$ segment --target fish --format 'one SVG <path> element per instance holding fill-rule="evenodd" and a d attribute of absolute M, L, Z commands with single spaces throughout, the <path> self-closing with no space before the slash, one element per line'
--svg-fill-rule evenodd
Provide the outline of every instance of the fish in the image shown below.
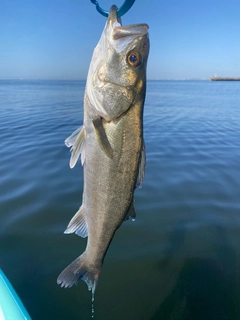
<path fill-rule="evenodd" d="M 92 58 L 89 68 L 84 97 L 84 118 L 83 125 L 75 131 L 65 141 L 66 146 L 71 148 L 70 168 L 74 167 L 80 157 L 83 168 L 84 184 L 81 206 L 69 223 L 64 233 L 69 234 L 74 233 L 83 238 L 88 237 L 85 251 L 61 272 L 56 282 L 65 288 L 71 287 L 81 279 L 86 283 L 90 291 L 95 292 L 105 256 L 116 231 L 124 221 L 130 218 L 135 219 L 134 198 L 134 192 L 137 187 L 141 187 L 143 181 L 146 162 L 145 146 L 143 136 L 143 111 L 146 92 L 146 72 L 149 48 L 148 24 L 137 24 L 122 26 L 121 19 L 117 17 L 117 8 L 114 4 L 110 9 L 107 21 L 99 41 L 93 52 Z"/>

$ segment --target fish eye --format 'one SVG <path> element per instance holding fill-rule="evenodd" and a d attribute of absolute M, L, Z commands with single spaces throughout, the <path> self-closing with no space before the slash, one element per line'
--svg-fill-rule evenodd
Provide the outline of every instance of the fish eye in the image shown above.
<path fill-rule="evenodd" d="M 142 62 L 142 58 L 139 52 L 136 51 L 132 51 L 128 53 L 127 58 L 127 62 L 130 66 L 135 67 L 139 66 Z"/>

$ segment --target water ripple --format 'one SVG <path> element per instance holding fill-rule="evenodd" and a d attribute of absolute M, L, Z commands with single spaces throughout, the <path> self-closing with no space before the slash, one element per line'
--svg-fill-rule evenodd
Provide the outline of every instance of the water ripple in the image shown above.
<path fill-rule="evenodd" d="M 200 269 L 206 259 L 210 264 L 214 259 L 221 268 L 218 284 L 228 278 L 225 273 L 230 274 L 235 284 L 240 280 L 239 265 L 235 260 L 239 260 L 240 196 L 240 114 L 239 110 L 240 90 L 236 83 L 215 84 L 209 81 L 188 82 L 184 81 L 149 82 L 144 114 L 144 135 L 147 153 L 147 163 L 145 179 L 142 189 L 135 192 L 135 205 L 137 220 L 124 222 L 117 232 L 109 249 L 101 278 L 101 292 L 98 296 L 98 319 L 145 319 L 151 319 L 155 312 L 174 300 L 167 310 L 173 310 L 175 303 L 180 303 L 176 293 L 184 292 L 182 285 L 187 281 L 187 285 L 194 286 L 204 281 L 207 271 L 199 275 L 192 281 L 185 278 L 196 270 L 190 262 L 194 260 Z M 83 181 L 82 168 L 79 163 L 72 171 L 69 167 L 70 152 L 64 145 L 64 140 L 82 123 L 84 82 L 52 81 L 0 81 L 1 135 L 0 164 L 0 210 L 1 266 L 7 270 L 30 313 L 35 320 L 45 318 L 47 309 L 50 319 L 61 319 L 71 311 L 71 319 L 85 319 L 89 316 L 87 307 L 79 309 L 79 304 L 87 306 L 90 299 L 82 283 L 67 294 L 59 289 L 55 283 L 57 275 L 65 265 L 82 252 L 85 242 L 74 235 L 63 235 L 64 229 L 81 204 Z M 55 304 L 63 306 L 58 309 L 50 308 L 46 292 L 50 292 Z M 211 298 L 207 290 L 197 290 L 201 297 Z M 228 283 L 232 295 L 236 300 L 238 295 Z M 126 300 L 126 286 L 133 288 Z M 118 292 L 117 298 L 112 296 L 112 292 Z M 154 311 L 146 312 L 154 305 Z M 111 306 L 106 310 L 100 306 Z M 197 318 L 193 311 L 192 319 Z M 187 301 L 187 295 L 182 301 Z"/>

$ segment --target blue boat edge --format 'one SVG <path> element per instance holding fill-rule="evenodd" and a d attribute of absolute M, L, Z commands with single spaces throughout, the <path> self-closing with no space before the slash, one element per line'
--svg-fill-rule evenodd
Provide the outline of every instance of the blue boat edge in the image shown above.
<path fill-rule="evenodd" d="M 31 320 L 31 318 L 19 297 L 14 289 L 12 285 L 2 270 L 1 268 L 0 270 L 0 316 L 1 316 L 5 317 L 2 319 L 7 320 L 13 319 L 16 320 Z"/>

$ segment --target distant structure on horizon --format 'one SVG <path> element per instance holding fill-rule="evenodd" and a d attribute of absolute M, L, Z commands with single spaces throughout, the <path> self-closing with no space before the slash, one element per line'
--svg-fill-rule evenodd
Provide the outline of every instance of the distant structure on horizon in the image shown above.
<path fill-rule="evenodd" d="M 213 77 L 209 79 L 212 81 L 240 81 L 240 78 L 236 78 L 224 77 L 217 77 L 216 75 Z"/>

